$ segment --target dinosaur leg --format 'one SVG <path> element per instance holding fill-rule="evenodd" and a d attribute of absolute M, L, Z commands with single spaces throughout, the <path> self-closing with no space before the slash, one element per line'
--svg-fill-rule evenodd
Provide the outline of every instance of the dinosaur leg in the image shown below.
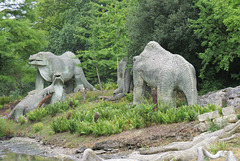
<path fill-rule="evenodd" d="M 158 102 L 159 103 L 163 105 L 166 105 L 175 106 L 175 100 L 174 91 L 174 87 L 173 83 L 169 80 L 167 81 L 161 81 L 159 85 L 157 86 Z"/>
<path fill-rule="evenodd" d="M 74 73 L 75 77 L 73 78 L 75 78 L 75 82 L 76 86 L 74 90 L 74 92 L 76 92 L 80 90 L 81 90 L 85 89 L 82 87 L 84 87 L 92 91 L 95 90 L 97 90 L 87 81 L 82 69 L 83 68 L 77 67 L 75 67 Z"/>
<path fill-rule="evenodd" d="M 133 74 L 134 82 L 133 98 L 133 104 L 137 104 L 142 102 L 143 101 L 144 93 L 145 88 L 146 84 L 142 78 L 141 75 L 141 73 L 135 73 Z"/>
<path fill-rule="evenodd" d="M 71 80 L 70 80 L 66 82 L 65 81 L 66 88 L 66 90 L 65 88 L 67 95 L 69 93 L 73 93 L 74 89 L 74 82 L 72 78 Z"/>

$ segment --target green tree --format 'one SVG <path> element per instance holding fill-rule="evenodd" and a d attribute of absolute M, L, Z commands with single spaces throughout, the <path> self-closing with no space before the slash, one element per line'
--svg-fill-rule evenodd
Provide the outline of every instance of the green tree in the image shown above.
<path fill-rule="evenodd" d="M 31 1 L 26 0 L 24 4 L 20 4 L 17 9 L 8 8 L 1 11 L 0 16 L 0 78 L 0 95 L 8 95 L 12 92 L 20 92 L 17 94 L 22 94 L 28 91 L 34 84 L 35 73 L 33 73 L 34 69 L 32 68 L 29 69 L 28 62 L 27 62 L 29 55 L 33 54 L 41 50 L 42 47 L 46 45 L 46 41 L 44 39 L 44 32 L 34 29 L 34 21 L 36 17 L 34 12 L 32 9 L 32 5 Z"/>
<path fill-rule="evenodd" d="M 196 3 L 196 7 L 200 10 L 199 18 L 196 20 L 192 20 L 192 27 L 197 35 L 203 40 L 201 45 L 206 49 L 202 52 L 199 52 L 199 56 L 202 61 L 202 66 L 200 76 L 204 81 L 203 84 L 204 88 L 210 90 L 216 90 L 223 87 L 237 85 L 240 79 L 240 74 L 239 70 L 240 66 L 239 62 L 240 54 L 240 1 L 230 0 L 200 0 Z"/>
<path fill-rule="evenodd" d="M 86 50 L 79 50 L 79 57 L 83 60 L 82 67 L 89 70 L 86 71 L 88 78 L 92 79 L 96 78 L 97 74 L 96 69 L 100 70 L 99 71 L 99 77 L 105 82 L 109 81 L 116 80 L 117 58 L 121 58 L 127 55 L 127 45 L 125 45 L 129 43 L 127 36 L 125 24 L 126 20 L 126 16 L 128 13 L 129 0 L 124 0 L 120 1 L 116 0 L 111 1 L 105 0 L 96 0 L 98 1 L 89 3 L 89 9 L 88 14 L 80 18 L 85 20 L 84 24 L 88 24 L 88 26 L 80 27 L 78 29 L 78 35 L 75 35 L 81 39 L 86 41 Z"/>
<path fill-rule="evenodd" d="M 129 14 L 127 23 L 128 33 L 129 37 L 133 44 L 130 46 L 129 53 L 131 55 L 137 55 L 141 52 L 148 42 L 153 40 L 158 42 L 162 46 L 173 53 L 181 54 L 182 55 L 196 66 L 198 66 L 198 59 L 195 53 L 197 50 L 201 50 L 197 37 L 193 34 L 193 29 L 189 28 L 189 18 L 193 19 L 197 19 L 198 15 L 198 10 L 194 8 L 194 4 L 193 0 L 171 0 L 167 1 L 163 0 L 141 0 L 136 6 L 134 10 Z"/>
<path fill-rule="evenodd" d="M 143 0 L 135 1 L 134 8 L 128 16 L 127 21 L 128 36 L 132 43 L 128 46 L 128 52 L 129 58 L 140 54 L 146 45 L 150 41 L 154 41 L 158 42 L 161 46 L 172 53 L 182 55 L 186 59 L 192 64 L 193 64 L 198 74 L 200 67 L 201 63 L 196 53 L 202 51 L 202 49 L 199 38 L 194 34 L 193 30 L 190 26 L 189 19 L 197 19 L 199 10 L 194 7 L 194 0 Z"/>

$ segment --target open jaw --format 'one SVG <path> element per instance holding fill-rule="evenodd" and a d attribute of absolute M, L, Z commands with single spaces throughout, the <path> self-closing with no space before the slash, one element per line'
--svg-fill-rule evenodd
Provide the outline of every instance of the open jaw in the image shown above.
<path fill-rule="evenodd" d="M 29 64 L 34 65 L 45 65 L 44 61 L 39 59 L 29 59 Z"/>
<path fill-rule="evenodd" d="M 64 80 L 63 79 L 62 74 L 55 74 L 54 77 L 54 83 L 58 82 L 64 84 Z"/>

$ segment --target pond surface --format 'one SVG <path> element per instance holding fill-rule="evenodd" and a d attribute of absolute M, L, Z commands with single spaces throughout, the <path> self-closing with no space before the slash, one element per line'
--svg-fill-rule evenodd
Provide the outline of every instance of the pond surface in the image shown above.
<path fill-rule="evenodd" d="M 0 160 L 5 161 L 54 161 L 58 159 L 56 158 L 49 158 L 37 156 L 28 155 L 24 154 L 19 154 L 6 151 L 4 153 L 0 155 Z"/>
<path fill-rule="evenodd" d="M 35 140 L 34 139 L 22 138 L 12 138 L 12 139 L 4 141 L 0 141 L 0 161 L 2 160 L 7 161 L 57 161 L 69 161 L 76 160 L 76 156 L 72 156 L 70 155 L 64 154 L 64 149 L 58 149 L 56 150 L 46 146 L 43 146 Z"/>

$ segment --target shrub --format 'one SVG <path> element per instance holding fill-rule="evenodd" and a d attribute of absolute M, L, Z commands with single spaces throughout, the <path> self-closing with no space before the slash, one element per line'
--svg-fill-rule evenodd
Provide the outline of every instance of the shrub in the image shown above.
<path fill-rule="evenodd" d="M 44 107 L 40 108 L 36 110 L 30 111 L 31 112 L 27 113 L 27 117 L 29 121 L 33 122 L 36 121 L 40 121 L 42 117 L 43 118 L 45 115 L 46 117 L 47 112 L 46 108 L 42 108 Z"/>
<path fill-rule="evenodd" d="M 18 121 L 21 125 L 26 123 L 27 119 L 26 121 L 26 118 L 22 115 L 18 117 Z"/>
<path fill-rule="evenodd" d="M 83 122 L 77 122 L 77 127 L 76 131 L 81 135 L 89 135 L 93 133 L 93 123 L 86 122 L 82 121 Z"/>
<path fill-rule="evenodd" d="M 33 125 L 33 131 L 36 133 L 42 130 L 43 128 L 43 123 L 39 122 Z"/>
<path fill-rule="evenodd" d="M 52 115 L 50 116 L 55 116 L 60 110 L 60 108 L 56 105 L 58 104 L 51 104 L 45 107 L 47 112 L 47 114 Z"/>
<path fill-rule="evenodd" d="M 126 98 L 129 102 L 133 102 L 133 93 L 124 93 L 124 94 Z"/>
<path fill-rule="evenodd" d="M 68 120 L 68 122 L 67 127 L 70 132 L 71 133 L 72 133 L 76 132 L 77 126 L 77 120 L 75 119 L 72 119 Z"/>
<path fill-rule="evenodd" d="M 12 97 L 2 96 L 0 98 L 0 105 L 3 105 L 11 102 L 12 101 L 11 98 Z"/>
<path fill-rule="evenodd" d="M 63 132 L 68 131 L 68 120 L 64 117 L 59 117 L 56 119 L 52 121 L 54 122 L 50 123 L 50 125 L 52 129 L 55 133 L 59 133 Z"/>
<path fill-rule="evenodd" d="M 3 118 L 0 118 L 0 137 L 5 136 L 12 136 L 14 133 L 14 124 L 12 120 L 8 120 Z"/>
<path fill-rule="evenodd" d="M 205 112 L 209 112 L 220 108 L 214 105 L 209 105 L 206 107 L 202 107 L 198 105 L 188 106 L 185 105 L 177 108 L 165 105 L 166 106 L 160 106 L 157 111 L 154 110 L 155 104 L 153 104 L 129 105 L 127 99 L 122 99 L 121 101 L 116 103 L 103 101 L 100 101 L 97 103 L 92 104 L 90 103 L 82 105 L 79 105 L 78 109 L 71 111 L 71 116 L 68 121 L 65 117 L 56 119 L 50 124 L 54 132 L 57 133 L 65 131 L 69 131 L 72 133 L 76 132 L 82 135 L 95 135 L 95 136 L 116 134 L 122 132 L 123 130 L 127 130 L 135 128 L 142 128 L 154 124 L 159 123 L 163 123 L 167 124 L 170 123 L 188 121 L 186 122 L 192 121 L 197 119 L 197 115 Z M 97 111 L 100 117 L 96 123 L 94 121 L 94 116 Z M 60 109 L 62 105 L 58 104 Z"/>

